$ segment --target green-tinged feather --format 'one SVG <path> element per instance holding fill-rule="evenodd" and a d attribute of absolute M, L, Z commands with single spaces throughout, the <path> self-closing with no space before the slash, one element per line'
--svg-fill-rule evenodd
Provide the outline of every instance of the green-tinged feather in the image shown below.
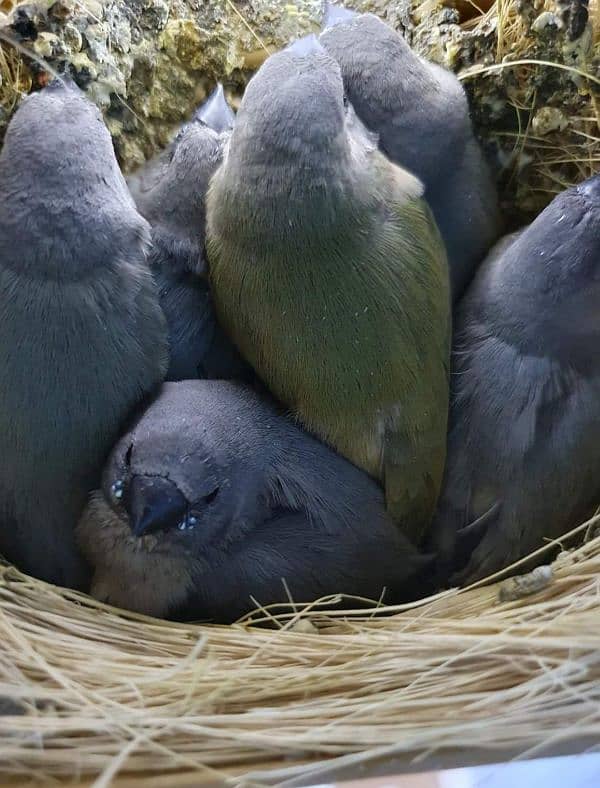
<path fill-rule="evenodd" d="M 338 66 L 315 40 L 307 39 L 269 58 L 247 88 L 222 165 L 212 179 L 207 200 L 208 257 L 212 289 L 220 320 L 244 355 L 271 390 L 309 430 L 384 484 L 388 506 L 396 522 L 416 539 L 430 523 L 440 486 L 445 454 L 450 334 L 450 298 L 446 255 L 438 229 L 424 200 L 422 182 L 405 170 L 390 163 L 343 99 L 343 85 Z"/>
<path fill-rule="evenodd" d="M 448 394 L 448 369 L 450 334 L 448 274 L 444 248 L 428 207 L 420 198 L 406 195 L 414 189 L 411 177 L 375 152 L 370 156 L 378 192 L 367 194 L 351 213 L 319 202 L 313 193 L 313 220 L 306 223 L 311 231 L 304 235 L 293 225 L 288 237 L 261 238 L 258 243 L 246 242 L 253 229 L 243 221 L 243 209 L 234 234 L 220 232 L 220 221 L 213 216 L 209 220 L 209 254 L 212 286 L 220 319 L 242 352 L 277 397 L 286 404 L 304 426 L 384 483 L 390 513 L 415 537 L 429 522 L 437 498 L 444 464 Z M 216 178 L 211 189 L 214 204 L 240 206 L 223 179 Z"/>

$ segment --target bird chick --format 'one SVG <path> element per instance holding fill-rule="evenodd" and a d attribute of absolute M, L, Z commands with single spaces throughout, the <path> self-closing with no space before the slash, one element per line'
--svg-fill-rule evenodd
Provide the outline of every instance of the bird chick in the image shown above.
<path fill-rule="evenodd" d="M 558 195 L 530 226 L 497 245 L 481 267 L 456 312 L 452 388 L 447 466 L 443 491 L 430 539 L 432 547 L 440 552 L 443 573 L 454 569 L 456 582 L 472 582 L 501 569 L 573 527 L 594 510 L 600 499 L 600 359 L 597 350 L 600 337 L 600 175 Z"/>
<path fill-rule="evenodd" d="M 220 84 L 182 128 L 174 140 L 165 150 L 129 179 L 128 183 L 138 209 L 152 226 L 152 246 L 148 261 L 159 289 L 160 304 L 166 317 L 169 331 L 170 361 L 166 379 L 216 378 L 251 380 L 252 372 L 217 322 L 207 277 L 204 248 L 205 238 L 205 198 L 209 180 L 221 160 L 224 145 L 229 136 L 235 118 Z"/>
<path fill-rule="evenodd" d="M 417 575 L 428 564 L 403 537 L 386 514 L 381 489 L 361 471 L 298 428 L 249 387 L 226 381 L 186 381 L 165 384 L 159 397 L 114 448 L 105 471 L 102 489 L 94 496 L 79 525 L 78 536 L 83 552 L 94 568 L 92 595 L 114 605 L 157 616 L 232 622 L 255 607 L 254 599 L 264 605 L 288 601 L 288 589 L 294 601 L 307 602 L 330 594 L 345 593 L 378 599 L 386 587 L 390 598 L 404 598 L 417 584 Z"/>
<path fill-rule="evenodd" d="M 450 304 L 446 257 L 440 235 L 422 195 L 422 185 L 415 177 L 387 160 L 346 102 L 339 68 L 313 35 L 270 57 L 248 84 L 224 160 L 212 179 L 207 200 L 207 230 L 210 279 L 218 315 L 246 359 L 277 398 L 286 405 L 305 427 L 385 485 L 387 507 L 395 520 L 416 540 L 432 517 L 443 473 L 448 399 Z"/>
<path fill-rule="evenodd" d="M 0 386 L 0 553 L 21 569 L 47 581 L 83 589 L 89 580 L 88 569 L 75 544 L 74 529 L 90 491 L 97 486 L 105 459 L 133 409 L 159 386 L 167 365 L 166 327 L 144 256 L 150 239 L 149 226 L 136 210 L 116 161 L 110 136 L 96 107 L 66 78 L 25 99 L 10 122 L 0 159 Z"/>
<path fill-rule="evenodd" d="M 472 128 L 465 91 L 453 73 L 418 56 L 401 36 L 372 14 L 360 15 L 329 3 L 323 22 L 322 45 L 339 63 L 347 95 L 364 124 L 379 135 L 380 147 L 391 160 L 415 173 L 424 182 L 426 199 L 431 207 L 447 249 L 453 298 L 457 300 L 501 229 L 495 184 Z"/>

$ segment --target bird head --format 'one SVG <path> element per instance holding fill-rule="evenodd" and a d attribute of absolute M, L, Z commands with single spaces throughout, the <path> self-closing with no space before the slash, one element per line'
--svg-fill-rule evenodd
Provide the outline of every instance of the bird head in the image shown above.
<path fill-rule="evenodd" d="M 255 456 L 247 447 L 248 434 L 238 433 L 228 419 L 227 408 L 213 407 L 212 393 L 231 384 L 189 381 L 176 384 L 165 384 L 161 395 L 113 449 L 104 474 L 102 489 L 95 494 L 78 527 L 78 538 L 83 551 L 96 571 L 94 593 L 122 606 L 157 615 L 165 615 L 189 599 L 210 573 L 211 567 L 225 562 L 228 546 L 243 543 L 246 534 L 262 518 L 265 505 L 260 452 Z M 209 393 L 203 400 L 196 395 L 198 389 Z"/>
<path fill-rule="evenodd" d="M 222 85 L 218 84 L 214 91 L 197 109 L 190 122 L 184 124 L 170 145 L 158 156 L 131 176 L 127 181 L 139 212 L 156 228 L 160 228 L 172 242 L 188 245 L 200 255 L 204 241 L 205 199 L 210 179 L 222 159 L 223 149 L 230 134 L 235 117 L 225 98 Z"/>
<path fill-rule="evenodd" d="M 311 35 L 297 41 L 283 50 L 269 57 L 249 83 L 239 108 L 237 122 L 232 135 L 230 154 L 274 166 L 278 161 L 301 160 L 332 153 L 342 142 L 345 130 L 344 91 L 339 67 L 323 48 L 315 36 Z"/>
<path fill-rule="evenodd" d="M 13 265 L 35 277 L 70 280 L 88 276 L 132 255 L 137 261 L 149 243 L 150 231 L 147 224 L 137 212 L 116 159 L 110 134 L 97 107 L 66 76 L 55 80 L 42 90 L 25 98 L 11 120 L 0 157 L 0 201 L 12 207 L 0 217 L 0 257 L 5 265 Z"/>

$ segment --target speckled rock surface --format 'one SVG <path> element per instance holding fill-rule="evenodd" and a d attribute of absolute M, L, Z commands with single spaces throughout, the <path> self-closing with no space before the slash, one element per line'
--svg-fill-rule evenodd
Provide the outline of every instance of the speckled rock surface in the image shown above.
<path fill-rule="evenodd" d="M 320 0 L 295 0 L 288 5 L 270 0 L 230 3 L 219 0 L 84 0 L 58 0 L 52 4 L 24 4 L 17 6 L 4 21 L 4 31 L 59 72 L 68 70 L 76 81 L 103 110 L 115 143 L 118 156 L 126 169 L 132 169 L 168 141 L 174 127 L 184 119 L 218 79 L 222 79 L 231 93 L 239 93 L 250 72 L 260 64 L 266 55 L 265 47 L 274 49 L 314 26 L 319 15 Z M 44 64 L 27 58 L 21 49 L 17 54 L 4 42 L 5 60 L 0 102 L 5 114 L 0 119 L 0 135 L 12 110 L 23 93 L 47 83 L 48 71 Z"/>
<path fill-rule="evenodd" d="M 12 6 L 14 0 L 0 0 L 0 35 L 17 42 L 18 50 L 3 40 L 0 52 L 0 138 L 21 96 L 46 84 L 51 68 L 60 72 L 67 70 L 103 110 L 123 168 L 130 171 L 167 142 L 177 127 L 219 78 L 232 98 L 240 95 L 247 80 L 267 54 L 296 37 L 317 28 L 323 0 L 61 0 Z M 497 171 L 505 206 L 516 223 L 536 212 L 563 186 L 578 181 L 600 167 L 599 109 L 600 83 L 555 65 L 510 65 L 515 61 L 534 59 L 571 67 L 600 79 L 600 19 L 597 0 L 482 0 L 477 4 L 486 13 L 473 17 L 472 5 L 461 0 L 360 0 L 348 5 L 375 13 L 404 33 L 418 51 L 458 72 L 470 96 L 474 124 Z"/>

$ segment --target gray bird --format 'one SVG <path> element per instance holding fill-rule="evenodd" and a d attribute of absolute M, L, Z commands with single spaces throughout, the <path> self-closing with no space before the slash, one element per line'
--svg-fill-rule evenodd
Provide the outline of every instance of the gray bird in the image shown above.
<path fill-rule="evenodd" d="M 452 394 L 445 482 L 430 540 L 432 547 L 440 552 L 443 569 L 453 568 L 457 582 L 474 581 L 509 564 L 581 522 L 600 501 L 600 319 L 600 175 L 560 194 L 529 227 L 498 245 L 482 265 L 456 312 Z"/>
<path fill-rule="evenodd" d="M 224 145 L 229 136 L 235 117 L 225 98 L 220 83 L 206 101 L 182 128 L 172 143 L 158 156 L 127 181 L 138 210 L 152 225 L 152 246 L 149 258 L 150 267 L 159 289 L 160 302 L 168 323 L 170 346 L 170 362 L 166 379 L 216 378 L 251 380 L 253 373 L 217 322 L 206 274 L 206 263 L 204 251 L 205 227 L 205 197 L 210 177 L 220 162 Z"/>
<path fill-rule="evenodd" d="M 401 36 L 372 14 L 361 15 L 329 4 L 324 20 L 321 43 L 340 65 L 347 95 L 358 115 L 367 127 L 378 134 L 380 147 L 391 159 L 416 174 L 425 184 L 425 197 L 431 207 L 447 248 L 453 297 L 455 302 L 500 231 L 497 195 L 492 176 L 472 129 L 465 91 L 453 73 L 418 56 Z"/>
<path fill-rule="evenodd" d="M 159 386 L 166 369 L 167 353 L 166 328 L 144 255 L 150 240 L 149 225 L 138 215 L 118 166 L 108 132 L 96 107 L 70 82 L 63 79 L 24 100 L 9 125 L 0 159 L 0 456 L 0 553 L 23 570 L 51 582 L 81 588 L 87 583 L 87 568 L 75 545 L 74 528 L 90 492 L 97 484 L 107 455 L 133 409 Z"/>
<path fill-rule="evenodd" d="M 233 621 L 255 607 L 252 597 L 264 605 L 288 601 L 286 585 L 295 601 L 302 602 L 341 592 L 377 599 L 386 588 L 390 599 L 403 598 L 415 590 L 419 573 L 430 563 L 405 540 L 387 515 L 380 487 L 350 463 L 301 430 L 249 387 L 233 382 L 196 380 L 165 384 L 160 395 L 131 430 L 116 444 L 105 471 L 102 489 L 93 498 L 78 527 L 79 543 L 95 571 L 91 594 L 114 605 L 157 616 Z"/>

